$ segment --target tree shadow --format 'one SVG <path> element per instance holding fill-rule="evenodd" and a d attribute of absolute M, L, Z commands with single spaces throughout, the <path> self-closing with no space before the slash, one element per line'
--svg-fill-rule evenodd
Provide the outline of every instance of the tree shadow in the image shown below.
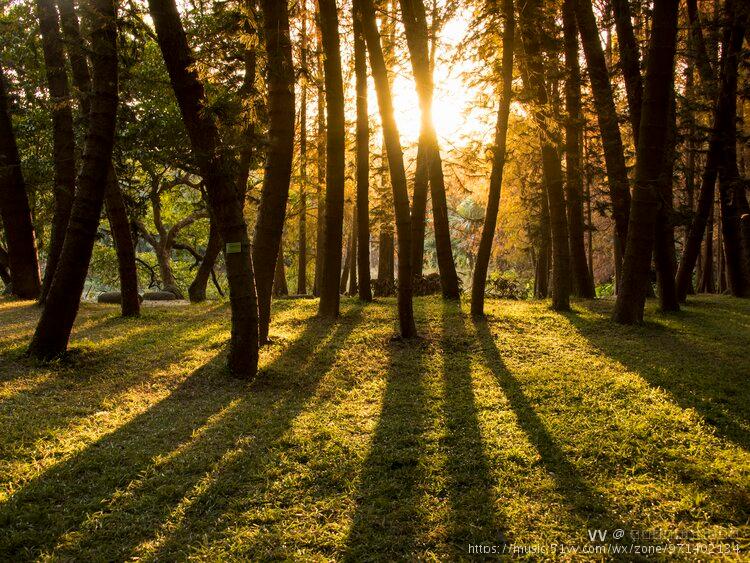
<path fill-rule="evenodd" d="M 747 334 L 750 327 L 750 307 L 745 301 L 713 298 L 709 303 L 694 297 L 677 317 L 680 325 L 670 326 L 670 322 L 675 320 L 674 314 L 652 322 L 645 326 L 623 327 L 610 320 L 611 303 L 589 303 L 584 305 L 587 315 L 567 315 L 572 327 L 596 349 L 638 375 L 651 385 L 667 392 L 673 402 L 683 408 L 694 409 L 722 436 L 750 452 L 750 361 L 748 354 Z"/>
<path fill-rule="evenodd" d="M 475 326 L 486 365 L 492 372 L 516 416 L 517 423 L 531 444 L 539 452 L 541 462 L 547 473 L 553 477 L 556 489 L 562 498 L 567 511 L 579 530 L 595 529 L 637 529 L 629 525 L 607 507 L 601 494 L 591 487 L 577 469 L 568 459 L 564 451 L 556 442 L 524 392 L 522 385 L 506 367 L 495 343 L 494 338 L 486 320 L 482 319 L 473 321 Z"/>
<path fill-rule="evenodd" d="M 223 353 L 195 371 L 165 398 L 109 434 L 88 445 L 85 449 L 58 463 L 23 486 L 0 506 L 0 558 L 16 559 L 35 558 L 53 552 L 62 558 L 116 560 L 128 559 L 142 542 L 150 539 L 188 492 L 208 474 L 218 469 L 223 473 L 220 462 L 240 445 L 251 442 L 244 459 L 262 460 L 264 451 L 281 435 L 304 406 L 309 394 L 315 387 L 317 370 L 301 371 L 294 369 L 312 360 L 311 356 L 331 327 L 311 317 L 303 327 L 301 335 L 286 349 L 248 386 L 226 376 Z M 183 519 L 186 535 L 191 538 L 194 530 L 209 531 L 212 523 L 203 519 L 204 507 L 200 493 Z M 347 312 L 336 331 L 341 340 L 356 324 L 358 309 Z M 240 485 L 223 479 L 225 493 Z M 335 350 L 331 347 L 324 352 L 335 359 Z M 220 514 L 220 507 L 212 506 L 210 512 Z"/>
<path fill-rule="evenodd" d="M 472 380 L 472 371 L 470 351 L 475 348 L 475 337 L 467 331 L 466 323 L 459 304 L 442 301 L 441 307 L 441 347 L 443 359 L 444 413 L 447 432 L 446 440 L 447 456 L 447 486 L 451 510 L 449 534 L 449 543 L 454 547 L 454 554 L 466 556 L 467 544 L 501 544 L 508 540 L 495 507 L 495 480 L 490 469 L 480 428 Z"/>
<path fill-rule="evenodd" d="M 419 503 L 424 493 L 421 489 L 425 476 L 424 458 L 427 417 L 426 394 L 424 383 L 424 341 L 392 342 L 388 346 L 388 367 L 380 413 L 367 456 L 363 463 L 355 496 L 356 506 L 351 526 L 345 542 L 343 560 L 371 560 L 376 556 L 387 560 L 408 559 L 417 558 L 420 530 L 427 517 Z"/>

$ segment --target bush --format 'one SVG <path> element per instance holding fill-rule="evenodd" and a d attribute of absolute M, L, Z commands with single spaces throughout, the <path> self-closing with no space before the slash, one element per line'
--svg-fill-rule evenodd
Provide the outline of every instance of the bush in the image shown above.
<path fill-rule="evenodd" d="M 437 294 L 441 293 L 441 282 L 439 273 L 433 273 L 425 275 L 415 275 L 413 281 L 413 296 L 421 296 Z"/>
<path fill-rule="evenodd" d="M 515 273 L 509 272 L 503 272 L 499 273 L 492 273 L 488 278 L 485 290 L 486 295 L 494 298 L 517 299 L 523 299 L 526 292 L 519 285 Z"/>

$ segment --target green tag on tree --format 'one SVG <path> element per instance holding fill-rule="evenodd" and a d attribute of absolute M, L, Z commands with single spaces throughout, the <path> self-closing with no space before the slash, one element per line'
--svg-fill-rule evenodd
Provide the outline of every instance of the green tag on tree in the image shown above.
<path fill-rule="evenodd" d="M 241 242 L 232 242 L 226 244 L 226 254 L 241 253 Z"/>

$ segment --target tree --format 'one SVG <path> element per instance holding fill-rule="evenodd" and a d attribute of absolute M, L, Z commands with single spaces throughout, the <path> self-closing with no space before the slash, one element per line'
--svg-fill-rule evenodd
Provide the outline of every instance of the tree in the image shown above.
<path fill-rule="evenodd" d="M 10 116 L 6 82 L 3 69 L 0 67 L 0 212 L 7 242 L 8 268 L 13 294 L 23 299 L 36 299 L 39 295 L 41 286 L 34 229 L 15 136 Z"/>
<path fill-rule="evenodd" d="M 229 285 L 232 326 L 228 360 L 228 368 L 236 377 L 251 378 L 257 373 L 258 351 L 258 309 L 251 251 L 243 211 L 243 202 L 236 188 L 236 178 L 232 177 L 232 163 L 222 144 L 214 117 L 207 108 L 205 91 L 194 67 L 194 60 L 174 0 L 149 0 L 150 11 L 156 27 L 158 41 L 191 143 L 193 157 L 205 182 L 210 213 L 218 225 L 225 248 L 225 260 Z"/>
<path fill-rule="evenodd" d="M 410 208 L 402 150 L 397 126 L 394 115 L 389 83 L 372 0 L 355 0 L 355 7 L 360 13 L 372 74 L 375 84 L 392 187 L 398 240 L 398 303 L 400 331 L 401 338 L 411 338 L 416 336 L 416 326 L 414 320 L 412 299 L 411 226 Z"/>
<path fill-rule="evenodd" d="M 261 344 L 267 342 L 270 319 L 271 297 L 277 257 L 279 253 L 290 184 L 294 144 L 295 105 L 294 100 L 294 75 L 289 27 L 288 2 L 275 0 L 264 0 L 262 4 L 267 58 L 268 109 L 269 119 L 268 142 L 261 200 L 253 243 L 253 260 L 256 265 L 256 279 L 259 314 L 259 338 Z"/>
<path fill-rule="evenodd" d="M 308 75 L 307 60 L 307 13 L 306 0 L 301 0 L 300 16 L 302 21 L 300 54 L 301 62 L 301 92 L 300 115 L 300 183 L 299 242 L 297 288 L 297 294 L 305 294 L 307 290 L 307 196 L 306 192 L 307 186 L 307 79 Z"/>
<path fill-rule="evenodd" d="M 324 61 L 325 94 L 327 114 L 326 147 L 326 178 L 324 246 L 323 251 L 323 269 L 320 290 L 319 314 L 324 317 L 335 318 L 339 313 L 340 296 L 339 292 L 342 258 L 343 218 L 345 173 L 345 129 L 344 98 L 339 35 L 338 12 L 335 0 L 319 0 L 319 14 L 321 37 L 325 55 Z"/>
<path fill-rule="evenodd" d="M 420 135 L 425 168 L 429 179 L 432 205 L 437 257 L 443 296 L 448 299 L 460 299 L 460 290 L 452 252 L 443 172 L 438 140 L 432 118 L 433 83 L 428 44 L 428 31 L 423 0 L 400 0 L 401 9 L 408 47 L 419 100 L 421 115 Z M 421 217 L 415 214 L 414 220 L 423 222 L 424 213 Z M 421 170 L 418 163 L 417 170 Z"/>
<path fill-rule="evenodd" d="M 370 231 L 369 208 L 369 144 L 370 140 L 369 121 L 367 102 L 367 72 L 366 47 L 359 13 L 354 9 L 353 15 L 355 76 L 356 84 L 356 214 L 358 230 L 357 237 L 357 267 L 359 280 L 358 291 L 360 300 L 367 302 L 372 300 L 370 277 Z"/>
<path fill-rule="evenodd" d="M 520 6 L 521 34 L 526 57 L 525 63 L 527 68 L 526 74 L 529 89 L 535 100 L 534 118 L 540 130 L 540 138 L 543 174 L 549 208 L 550 223 L 552 238 L 552 309 L 559 311 L 569 310 L 570 278 L 570 268 L 568 238 L 568 229 L 561 166 L 555 139 L 556 133 L 550 129 L 549 100 L 539 37 L 539 26 L 541 21 L 539 0 L 531 0 Z"/>
<path fill-rule="evenodd" d="M 83 162 L 69 222 L 58 266 L 28 352 L 33 358 L 49 360 L 65 352 L 78 310 L 103 205 L 113 147 L 118 99 L 117 33 L 116 20 L 116 8 L 113 0 L 93 0 L 85 6 L 91 31 L 92 67 L 91 112 L 89 118 Z"/>
<path fill-rule="evenodd" d="M 501 95 L 497 114 L 488 199 L 484 222 L 472 280 L 471 313 L 475 316 L 483 316 L 483 309 L 487 271 L 496 227 L 506 155 L 507 132 L 512 94 L 514 41 L 515 37 L 515 21 L 513 0 L 503 0 L 503 15 L 505 20 L 502 43 L 503 53 L 501 74 L 502 78 Z"/>
<path fill-rule="evenodd" d="M 188 296 L 191 303 L 198 303 L 206 300 L 206 292 L 209 276 L 213 275 L 215 262 L 221 251 L 222 243 L 218 228 L 215 221 L 211 218 L 209 229 L 209 235 L 206 247 L 205 252 L 196 272 L 194 279 L 188 289 Z"/>
<path fill-rule="evenodd" d="M 583 119 L 581 104 L 581 79 L 577 30 L 575 16 L 574 0 L 564 0 L 562 10 L 565 57 L 565 103 L 567 115 L 565 125 L 566 193 L 567 216 L 569 231 L 569 241 L 574 291 L 579 297 L 594 298 L 595 292 L 593 280 L 588 267 L 584 241 L 583 199 L 582 148 L 580 141 L 582 137 Z"/>
<path fill-rule="evenodd" d="M 616 230 L 617 243 L 624 249 L 628 231 L 630 200 L 630 191 L 623 146 L 609 73 L 594 15 L 591 0 L 575 0 L 575 8 L 576 20 L 586 61 L 598 121 L 601 134 Z"/>
<path fill-rule="evenodd" d="M 75 170 L 76 164 L 71 99 L 58 16 L 53 0 L 36 0 L 36 6 L 40 27 L 53 124 L 54 196 L 54 212 L 46 267 L 41 290 L 40 301 L 44 301 L 48 292 L 57 266 L 69 219 L 75 190 Z"/>
<path fill-rule="evenodd" d="M 678 0 L 658 0 L 654 6 L 653 24 L 648 54 L 648 64 L 645 78 L 641 120 L 636 158 L 636 173 L 630 213 L 630 219 L 623 263 L 623 279 L 617 298 L 614 319 L 621 324 L 632 324 L 642 322 L 655 232 L 658 209 L 659 183 L 664 173 L 666 152 L 669 130 L 669 112 L 672 94 L 676 44 Z"/>

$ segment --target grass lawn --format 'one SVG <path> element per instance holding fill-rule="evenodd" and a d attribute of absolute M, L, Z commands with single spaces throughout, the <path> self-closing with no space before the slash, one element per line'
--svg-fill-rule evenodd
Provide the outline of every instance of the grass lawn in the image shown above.
<path fill-rule="evenodd" d="M 627 530 L 623 543 L 662 545 L 661 539 L 630 541 L 631 530 L 654 535 L 688 531 L 699 543 L 737 537 L 746 557 L 750 547 L 750 300 L 699 296 L 679 314 L 666 316 L 650 311 L 644 327 L 621 327 L 609 321 L 612 301 L 576 302 L 571 314 L 555 314 L 540 302 L 489 301 L 487 322 L 474 323 L 462 308 L 431 297 L 414 301 L 421 340 L 410 344 L 390 340 L 395 330 L 395 302 L 389 299 L 365 306 L 344 298 L 340 320 L 330 325 L 315 318 L 316 300 L 286 300 L 275 303 L 271 346 L 262 351 L 260 376 L 249 385 L 229 378 L 223 370 L 225 344 L 228 338 L 228 307 L 224 304 L 145 309 L 141 319 L 121 320 L 115 307 L 83 304 L 72 339 L 72 353 L 58 364 L 38 365 L 22 357 L 39 312 L 33 304 L 0 299 L 0 561 L 37 558 L 90 560 L 157 559 L 446 559 L 469 558 L 469 544 L 520 546 L 591 546 L 587 530 Z"/>

